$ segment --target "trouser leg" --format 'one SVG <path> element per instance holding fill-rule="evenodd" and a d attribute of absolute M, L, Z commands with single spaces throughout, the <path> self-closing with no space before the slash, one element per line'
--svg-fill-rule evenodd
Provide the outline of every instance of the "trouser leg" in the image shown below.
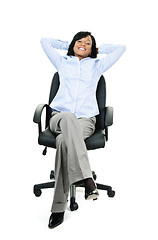
<path fill-rule="evenodd" d="M 56 184 L 55 182 L 54 198 L 52 208 L 52 212 L 56 212 L 65 211 L 66 207 L 69 190 L 69 186 L 73 183 L 84 179 L 92 177 L 91 171 L 87 154 L 86 145 L 85 147 L 84 139 L 90 136 L 94 132 L 95 126 L 95 122 L 91 119 L 86 118 L 78 119 L 71 113 L 57 113 L 50 119 L 50 128 L 52 132 L 58 134 L 56 144 L 57 147 L 55 163 L 55 178 Z"/>
<path fill-rule="evenodd" d="M 67 152 L 66 147 L 62 138 L 62 134 L 59 134 L 56 138 L 56 143 L 57 147 L 55 161 L 55 181 L 54 196 L 51 212 L 61 212 L 65 211 L 67 206 L 67 202 L 69 191 L 69 182 L 67 168 L 67 160 L 66 162 Z"/>

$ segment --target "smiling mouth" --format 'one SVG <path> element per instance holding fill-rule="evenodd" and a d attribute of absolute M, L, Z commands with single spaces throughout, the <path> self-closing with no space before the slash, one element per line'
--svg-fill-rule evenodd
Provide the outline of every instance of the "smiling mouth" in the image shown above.
<path fill-rule="evenodd" d="M 86 51 L 86 49 L 81 47 L 80 49 L 79 47 L 79 50 Z"/>

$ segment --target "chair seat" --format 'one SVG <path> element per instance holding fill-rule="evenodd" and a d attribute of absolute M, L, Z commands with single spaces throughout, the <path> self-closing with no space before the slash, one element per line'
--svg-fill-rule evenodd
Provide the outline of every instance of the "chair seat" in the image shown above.
<path fill-rule="evenodd" d="M 91 136 L 85 140 L 85 145 L 86 143 L 87 150 L 93 150 L 99 148 L 104 148 L 105 144 L 105 134 L 104 130 L 97 129 L 92 136 Z M 56 137 L 50 130 L 48 126 L 44 131 L 39 134 L 38 143 L 41 145 L 45 145 L 43 146 L 49 147 L 56 148 Z"/>

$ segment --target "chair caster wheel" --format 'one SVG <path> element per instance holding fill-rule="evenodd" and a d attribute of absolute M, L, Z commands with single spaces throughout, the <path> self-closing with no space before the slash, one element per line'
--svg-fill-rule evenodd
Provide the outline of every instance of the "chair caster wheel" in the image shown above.
<path fill-rule="evenodd" d="M 34 193 L 36 197 L 37 197 L 41 196 L 42 192 L 40 189 L 36 189 L 38 190 L 34 190 Z"/>
<path fill-rule="evenodd" d="M 109 198 L 110 196 L 111 198 L 115 196 L 115 191 L 111 190 L 110 189 L 107 193 Z"/>
<path fill-rule="evenodd" d="M 74 203 L 71 203 L 70 208 L 71 211 L 74 211 L 78 209 L 78 205 L 75 201 Z"/>
<path fill-rule="evenodd" d="M 50 174 L 50 179 L 55 179 L 54 171 L 52 170 Z"/>
<path fill-rule="evenodd" d="M 96 180 L 97 178 L 97 176 L 94 171 L 92 171 L 93 179 Z"/>
<path fill-rule="evenodd" d="M 73 211 L 77 210 L 78 209 L 78 205 L 75 201 L 75 198 L 73 197 L 71 197 L 70 204 L 70 210 Z"/>

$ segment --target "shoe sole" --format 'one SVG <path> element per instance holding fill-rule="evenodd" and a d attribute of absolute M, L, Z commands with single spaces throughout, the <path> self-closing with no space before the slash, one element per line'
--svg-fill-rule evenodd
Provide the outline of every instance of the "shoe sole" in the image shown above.
<path fill-rule="evenodd" d="M 97 194 L 91 194 L 93 195 L 89 195 L 86 199 L 87 200 L 97 200 L 99 195 Z"/>

